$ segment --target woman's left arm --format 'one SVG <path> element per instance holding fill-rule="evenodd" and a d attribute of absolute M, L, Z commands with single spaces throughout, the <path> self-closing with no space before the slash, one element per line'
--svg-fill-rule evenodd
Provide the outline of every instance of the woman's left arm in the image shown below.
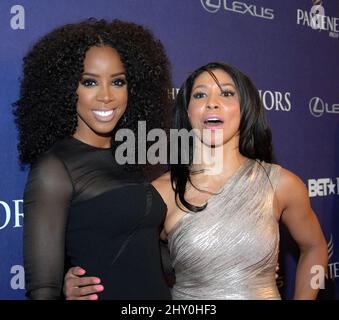
<path fill-rule="evenodd" d="M 326 273 L 328 260 L 327 244 L 317 217 L 311 207 L 307 189 L 302 180 L 286 169 L 280 169 L 282 170 L 276 193 L 279 209 L 281 216 L 281 220 L 287 227 L 291 235 L 299 246 L 300 251 L 300 255 L 297 267 L 294 299 L 299 300 L 316 299 L 319 288 L 319 281 L 315 281 L 315 277 L 319 276 L 318 271 Z"/>

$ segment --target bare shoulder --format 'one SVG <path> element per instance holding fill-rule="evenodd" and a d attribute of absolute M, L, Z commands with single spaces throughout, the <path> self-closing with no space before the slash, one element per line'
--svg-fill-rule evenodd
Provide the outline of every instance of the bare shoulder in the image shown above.
<path fill-rule="evenodd" d="M 165 191 L 167 188 L 171 187 L 171 183 L 170 172 L 167 172 L 158 178 L 152 181 L 152 184 L 158 191 L 163 190 Z"/>
<path fill-rule="evenodd" d="M 300 178 L 300 177 L 295 174 L 292 172 L 284 168 L 281 168 L 280 176 L 279 181 L 277 187 L 278 188 L 282 191 L 288 192 L 289 191 L 293 192 L 302 191 L 306 191 L 306 187 L 304 183 Z"/>
<path fill-rule="evenodd" d="M 174 192 L 172 188 L 170 174 L 170 172 L 167 172 L 167 173 L 152 181 L 152 184 L 159 193 L 163 199 L 169 209 L 170 209 L 172 201 L 174 197 Z"/>
<path fill-rule="evenodd" d="M 306 187 L 303 181 L 297 175 L 290 171 L 282 167 L 281 170 L 279 180 L 277 186 L 276 193 L 279 203 L 282 207 L 283 210 L 290 205 L 296 202 L 300 202 L 309 201 L 308 192 Z"/>

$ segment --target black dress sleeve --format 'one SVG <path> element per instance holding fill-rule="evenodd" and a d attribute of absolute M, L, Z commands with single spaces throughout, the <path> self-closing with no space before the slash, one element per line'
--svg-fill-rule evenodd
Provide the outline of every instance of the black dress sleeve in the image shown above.
<path fill-rule="evenodd" d="M 69 175 L 62 161 L 55 156 L 51 155 L 44 155 L 40 159 L 31 169 L 28 178 L 24 194 L 24 261 L 26 292 L 26 296 L 32 299 L 60 299 L 62 296 L 62 289 L 64 273 L 65 253 L 65 239 L 67 218 L 72 197 L 73 191 L 73 185 Z"/>

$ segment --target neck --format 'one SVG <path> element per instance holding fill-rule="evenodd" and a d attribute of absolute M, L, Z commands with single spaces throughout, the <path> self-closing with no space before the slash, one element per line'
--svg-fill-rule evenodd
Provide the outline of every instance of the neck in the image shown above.
<path fill-rule="evenodd" d="M 195 149 L 194 159 L 192 167 L 192 171 L 197 171 L 204 170 L 204 173 L 208 175 L 228 175 L 235 171 L 246 159 L 239 151 L 239 143 L 238 139 L 234 139 L 234 140 L 219 146 L 213 148 L 202 143 L 200 140 L 196 142 Z"/>
<path fill-rule="evenodd" d="M 111 136 L 102 136 L 100 135 L 90 136 L 87 134 L 82 133 L 77 131 L 73 136 L 75 138 L 85 143 L 86 144 L 99 148 L 110 148 L 111 146 L 111 140 L 112 140 Z"/>

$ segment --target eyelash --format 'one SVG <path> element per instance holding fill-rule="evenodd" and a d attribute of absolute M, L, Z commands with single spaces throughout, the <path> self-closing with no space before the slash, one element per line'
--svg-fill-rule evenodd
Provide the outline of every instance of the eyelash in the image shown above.
<path fill-rule="evenodd" d="M 93 79 L 89 78 L 81 80 L 81 84 L 86 87 L 92 87 L 96 85 L 97 85 L 97 81 Z M 112 84 L 113 86 L 122 87 L 127 84 L 127 81 L 125 79 L 121 78 L 117 78 L 117 79 L 112 80 Z"/>
<path fill-rule="evenodd" d="M 220 94 L 224 95 L 222 94 L 227 94 L 225 96 L 229 97 L 230 96 L 234 96 L 235 94 L 236 93 L 230 90 L 225 90 Z"/>
<path fill-rule="evenodd" d="M 221 92 L 221 94 L 223 97 L 227 97 L 234 96 L 235 94 L 235 92 L 229 90 L 225 90 Z M 200 99 L 206 94 L 202 92 L 198 92 L 194 94 L 193 93 L 193 97 L 196 99 Z"/>

